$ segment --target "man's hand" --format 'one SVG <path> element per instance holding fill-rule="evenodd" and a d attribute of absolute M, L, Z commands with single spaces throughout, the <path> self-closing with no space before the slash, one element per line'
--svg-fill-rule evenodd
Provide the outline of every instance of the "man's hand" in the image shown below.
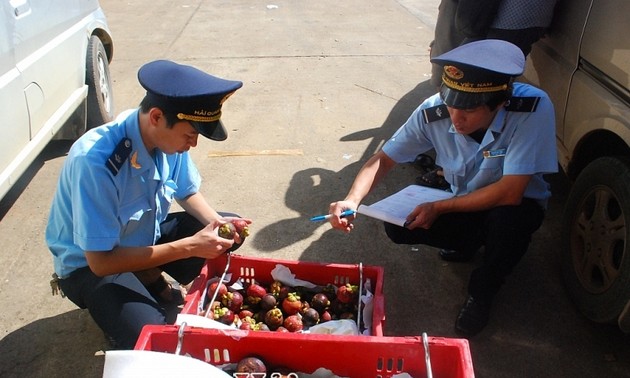
<path fill-rule="evenodd" d="M 435 205 L 432 201 L 427 203 L 424 203 L 417 206 L 414 209 L 407 217 L 406 228 L 410 229 L 419 228 L 429 229 L 434 222 L 440 214 L 437 210 Z"/>
<path fill-rule="evenodd" d="M 328 213 L 332 215 L 329 221 L 333 228 L 340 230 L 348 234 L 353 228 L 352 221 L 357 217 L 354 215 L 346 216 L 342 218 L 341 213 L 346 210 L 356 210 L 358 205 L 350 201 L 338 201 L 330 204 Z"/>
<path fill-rule="evenodd" d="M 420 204 L 407 216 L 407 229 L 422 228 L 429 229 L 438 216 L 446 213 L 459 212 L 468 212 L 481 211 L 500 206 L 504 206 L 517 205 L 521 203 L 525 190 L 531 178 L 531 175 L 506 175 L 496 182 L 467 194 L 429 203 Z"/>
<path fill-rule="evenodd" d="M 229 250 L 235 243 L 240 244 L 244 240 L 238 235 L 234 235 L 234 239 L 221 238 L 218 234 L 218 228 L 232 218 L 219 218 L 212 221 L 205 227 L 193 235 L 166 243 L 139 247 L 128 247 L 118 246 L 110 251 L 85 251 L 86 258 L 91 270 L 98 276 L 103 276 L 125 272 L 134 272 L 156 267 L 173 261 L 189 257 L 198 257 L 208 259 L 214 259 Z M 246 219 L 249 225 L 251 220 Z"/>
<path fill-rule="evenodd" d="M 218 228 L 227 221 L 223 219 L 221 220 L 215 220 L 191 237 L 191 255 L 209 259 L 213 259 L 219 256 L 228 250 L 235 243 L 240 244 L 242 240 L 237 232 L 234 236 L 234 239 L 229 239 L 223 238 L 218 235 Z"/>

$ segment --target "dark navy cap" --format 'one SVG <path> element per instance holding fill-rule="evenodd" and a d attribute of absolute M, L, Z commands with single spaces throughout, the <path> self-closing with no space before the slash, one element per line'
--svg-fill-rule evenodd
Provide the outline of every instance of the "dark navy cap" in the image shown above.
<path fill-rule="evenodd" d="M 166 60 L 157 60 L 143 65 L 138 72 L 138 79 L 140 83 L 147 91 L 147 95 L 165 112 L 174 113 L 181 121 L 189 121 L 196 130 L 202 135 L 213 140 L 221 141 L 227 139 L 227 132 L 220 120 L 222 104 L 238 89 L 242 87 L 242 82 L 222 79 L 208 74 L 196 68 Z"/>
<path fill-rule="evenodd" d="M 514 78 L 524 72 L 525 58 L 520 48 L 511 43 L 501 40 L 487 39 L 468 43 L 463 45 L 432 59 L 431 62 L 443 66 L 442 82 L 440 93 L 443 100 L 447 106 L 463 109 L 472 109 L 485 103 L 496 96 L 503 96 L 506 92 L 511 90 L 511 84 Z"/>

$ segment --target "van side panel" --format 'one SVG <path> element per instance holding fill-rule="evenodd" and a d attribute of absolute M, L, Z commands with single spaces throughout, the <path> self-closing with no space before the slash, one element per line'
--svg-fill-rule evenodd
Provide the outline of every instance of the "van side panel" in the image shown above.
<path fill-rule="evenodd" d="M 21 73 L 17 70 L 16 66 L 13 32 L 15 24 L 13 19 L 14 9 L 8 2 L 0 1 L 0 17 L 2 21 L 0 25 L 0 132 L 2 136 L 0 140 L 0 193 L 4 193 L 14 183 L 9 181 L 9 175 L 5 170 L 20 151 L 29 141 L 29 118 Z"/>
<path fill-rule="evenodd" d="M 628 35 L 630 31 L 630 1 L 623 0 L 594 1 L 584 35 L 581 50 L 581 57 L 592 65 L 596 67 L 614 81 L 627 89 L 630 85 L 630 39 Z"/>
<path fill-rule="evenodd" d="M 548 36 L 535 43 L 530 54 L 524 75 L 526 81 L 545 89 L 554 104 L 556 117 L 556 133 L 558 141 L 562 141 L 565 128 L 564 120 L 570 83 L 578 67 L 580 42 L 592 0 L 560 0 L 557 5 L 551 27 L 548 32 Z M 565 168 L 569 157 L 563 145 L 559 142 L 559 162 Z"/>

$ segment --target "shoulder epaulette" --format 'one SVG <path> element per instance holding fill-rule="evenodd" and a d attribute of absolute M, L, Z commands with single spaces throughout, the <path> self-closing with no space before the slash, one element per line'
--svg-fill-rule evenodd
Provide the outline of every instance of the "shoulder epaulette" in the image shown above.
<path fill-rule="evenodd" d="M 124 163 L 128 158 L 132 150 L 132 141 L 128 138 L 123 138 L 118 144 L 111 155 L 110 155 L 105 164 L 106 166 L 115 177 Z"/>
<path fill-rule="evenodd" d="M 540 100 L 540 97 L 511 97 L 505 106 L 506 111 L 523 112 L 535 112 L 538 104 Z"/>
<path fill-rule="evenodd" d="M 450 115 L 447 109 L 446 105 L 442 104 L 425 109 L 422 110 L 423 118 L 425 123 L 429 123 L 440 120 L 450 118 Z"/>

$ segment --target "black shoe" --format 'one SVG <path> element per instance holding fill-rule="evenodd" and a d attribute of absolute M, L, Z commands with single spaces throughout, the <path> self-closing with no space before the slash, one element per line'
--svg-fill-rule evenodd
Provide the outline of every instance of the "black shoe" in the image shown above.
<path fill-rule="evenodd" d="M 419 170 L 426 173 L 427 172 L 433 170 L 438 167 L 435 165 L 435 161 L 434 158 L 429 155 L 425 154 L 421 154 L 416 157 L 416 158 L 413 164 Z"/>
<path fill-rule="evenodd" d="M 476 251 L 462 251 L 446 249 L 439 249 L 439 255 L 442 260 L 452 262 L 467 262 L 472 260 L 474 256 Z"/>
<path fill-rule="evenodd" d="M 450 191 L 450 184 L 446 180 L 443 175 L 442 168 L 438 167 L 416 178 L 416 184 L 422 186 L 443 190 L 447 190 Z"/>
<path fill-rule="evenodd" d="M 466 336 L 473 336 L 477 334 L 485 328 L 489 320 L 490 305 L 481 301 L 475 299 L 471 296 L 468 296 L 467 300 L 458 315 L 455 324 L 456 331 Z"/>

